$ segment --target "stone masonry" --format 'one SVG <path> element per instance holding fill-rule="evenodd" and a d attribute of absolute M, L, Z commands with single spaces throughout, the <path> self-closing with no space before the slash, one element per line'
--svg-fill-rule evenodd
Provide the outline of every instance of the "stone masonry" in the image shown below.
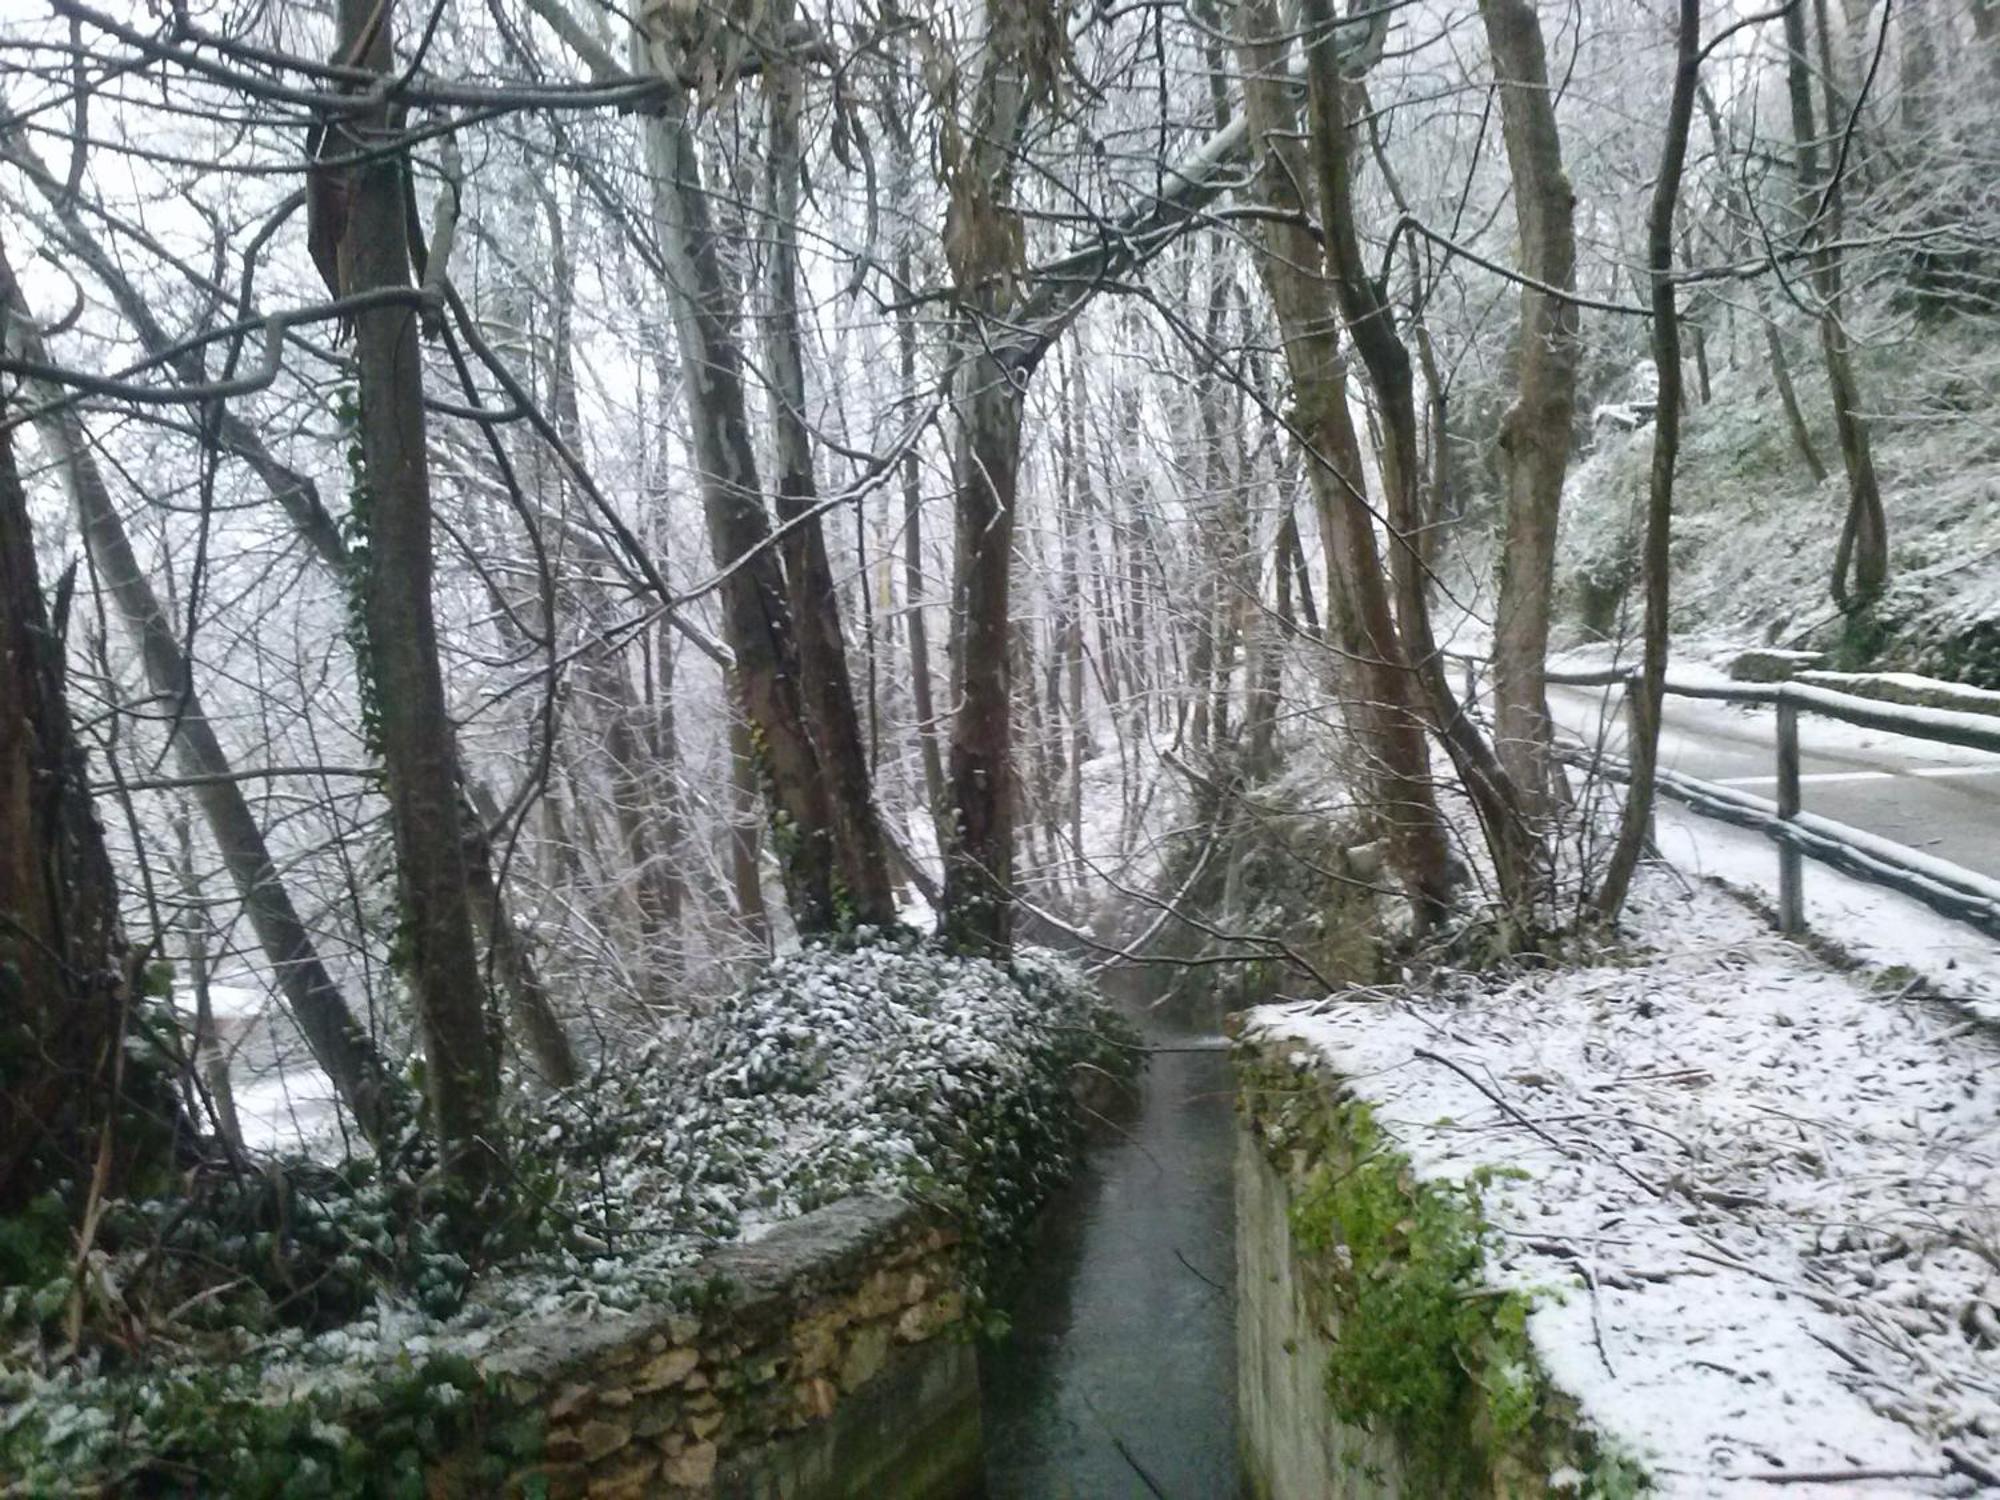
<path fill-rule="evenodd" d="M 722 1495 L 803 1497 L 844 1494 L 949 1493 L 977 1483 L 978 1411 L 975 1362 L 964 1334 L 957 1234 L 905 1203 L 855 1196 L 781 1225 L 760 1240 L 719 1250 L 693 1274 L 704 1290 L 701 1312 L 666 1308 L 601 1315 L 583 1323 L 551 1319 L 519 1327 L 484 1365 L 515 1401 L 543 1410 L 548 1421 L 542 1474 L 554 1499 Z"/>

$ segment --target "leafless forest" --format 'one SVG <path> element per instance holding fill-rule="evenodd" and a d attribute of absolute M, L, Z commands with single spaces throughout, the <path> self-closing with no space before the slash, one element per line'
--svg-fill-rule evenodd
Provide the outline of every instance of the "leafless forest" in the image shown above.
<path fill-rule="evenodd" d="M 100 1206 L 170 1162 L 253 1157 L 293 1114 L 353 1152 L 414 1138 L 465 1245 L 522 1189 L 510 1126 L 521 1099 L 598 1086 L 738 990 L 773 950 L 912 926 L 971 956 L 1037 943 L 1103 958 L 1252 959 L 1297 985 L 1338 977 L 1339 943 L 1249 927 L 1250 899 L 1214 902 L 1259 826 L 1309 829 L 1312 878 L 1419 961 L 1480 963 L 1614 927 L 1644 845 L 1688 477 L 1682 455 L 1732 382 L 1777 423 L 1773 462 L 1810 498 L 1772 524 L 1820 557 L 1809 605 L 1862 641 L 1898 585 L 1896 483 L 1878 434 L 1952 420 L 1972 463 L 1996 461 L 1990 327 L 2000 292 L 2000 3 L 1983 0 L 1190 0 L 1063 6 L 1040 0 L 325 0 L 5 0 L 0 36 L 0 1068 L 0 1213 L 58 1199 L 68 1258 L 88 1249 Z M 1630 798 L 1564 774 L 1543 688 L 1550 647 L 1596 633 L 1638 661 Z M 1615 440 L 1645 455 L 1616 501 L 1619 563 L 1580 606 L 1558 543 L 1584 456 Z"/>

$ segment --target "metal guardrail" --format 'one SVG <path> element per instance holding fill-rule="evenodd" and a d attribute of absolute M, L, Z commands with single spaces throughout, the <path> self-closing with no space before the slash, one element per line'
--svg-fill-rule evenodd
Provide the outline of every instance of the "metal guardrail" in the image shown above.
<path fill-rule="evenodd" d="M 1952 918 L 2000 938 L 2000 881 L 1861 830 L 1805 812 L 1801 798 L 1799 716 L 1804 712 L 1907 737 L 2000 754 L 2000 718 L 1984 722 L 1978 713 L 1890 703 L 1796 683 L 1754 684 L 1695 683 L 1668 677 L 1667 695 L 1776 708 L 1776 800 L 1668 771 L 1656 771 L 1655 790 L 1706 816 L 1765 833 L 1779 845 L 1779 926 L 1793 936 L 1804 930 L 1803 859 L 1808 856 L 1858 878 L 1895 889 Z M 1594 671 L 1549 671 L 1549 684 L 1580 687 L 1623 686 L 1629 704 L 1638 680 L 1634 669 L 1616 668 Z M 1583 745 L 1570 753 L 1617 780 L 1629 780 L 1629 768 L 1622 760 Z"/>

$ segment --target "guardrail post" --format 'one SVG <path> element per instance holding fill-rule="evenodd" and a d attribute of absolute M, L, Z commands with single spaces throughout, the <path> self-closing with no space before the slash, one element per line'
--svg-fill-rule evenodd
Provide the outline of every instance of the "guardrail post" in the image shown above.
<path fill-rule="evenodd" d="M 1804 930 L 1803 890 L 1803 854 L 1783 825 L 1796 818 L 1801 810 L 1798 708 L 1793 702 L 1781 698 L 1777 706 L 1777 805 L 1781 826 L 1779 832 L 1779 925 L 1783 934 L 1795 936 Z"/>

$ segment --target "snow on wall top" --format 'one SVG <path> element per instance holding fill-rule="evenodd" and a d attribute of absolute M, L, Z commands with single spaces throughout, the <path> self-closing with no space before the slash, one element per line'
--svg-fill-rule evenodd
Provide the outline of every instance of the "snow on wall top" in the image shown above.
<path fill-rule="evenodd" d="M 1532 975 L 1468 1000 L 1330 1001 L 1260 1008 L 1248 1034 L 1309 1047 L 1364 1100 L 1422 1173 L 1459 1178 L 1481 1164 L 1526 1169 L 1487 1191 L 1495 1282 L 1541 1293 L 1528 1327 L 1544 1367 L 1598 1428 L 1647 1462 L 1666 1496 L 2000 1494 L 2000 1066 L 1994 1032 L 1937 1006 L 1870 992 L 1861 979 L 1830 971 L 1713 890 L 1679 891 L 1656 880 L 1635 912 L 1652 951 L 1635 964 Z"/>

